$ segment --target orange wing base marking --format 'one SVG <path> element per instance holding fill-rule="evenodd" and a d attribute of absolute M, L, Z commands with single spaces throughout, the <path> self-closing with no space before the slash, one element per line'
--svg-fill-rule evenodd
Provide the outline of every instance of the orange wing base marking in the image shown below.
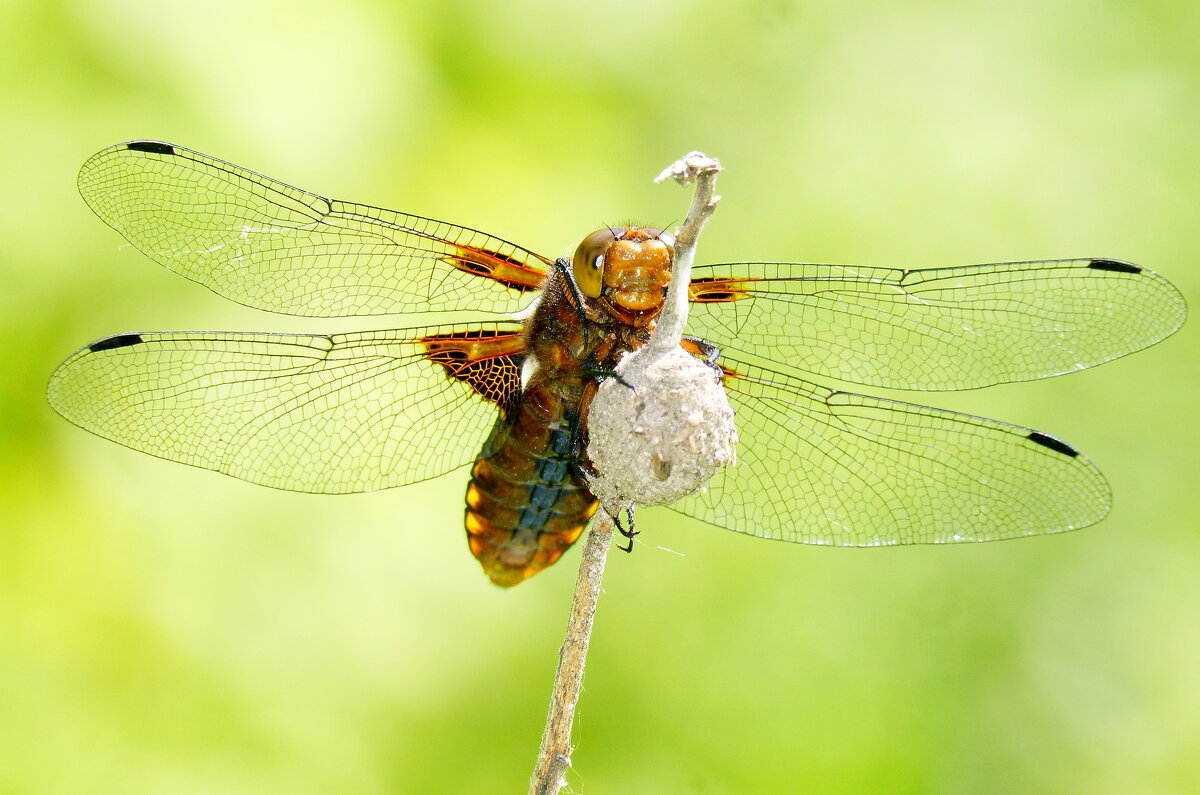
<path fill-rule="evenodd" d="M 515 257 L 479 247 L 475 247 L 462 244 L 454 244 L 459 253 L 448 255 L 447 259 L 456 269 L 482 277 L 491 279 L 520 292 L 532 291 L 540 287 L 545 273 Z"/>
<path fill-rule="evenodd" d="M 467 383 L 477 394 L 507 411 L 520 392 L 520 358 L 525 352 L 525 342 L 520 332 L 485 329 L 472 330 L 432 335 L 420 338 L 425 350 L 425 358 L 443 367 L 450 378 Z"/>
<path fill-rule="evenodd" d="M 716 277 L 698 277 L 691 280 L 689 287 L 689 298 L 692 302 L 701 303 L 707 303 L 730 302 L 752 297 L 745 285 L 746 280 L 742 280 Z"/>

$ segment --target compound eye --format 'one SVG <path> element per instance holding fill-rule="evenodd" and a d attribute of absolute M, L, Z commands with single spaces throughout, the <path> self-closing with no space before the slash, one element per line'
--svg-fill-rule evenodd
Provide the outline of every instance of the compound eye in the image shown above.
<path fill-rule="evenodd" d="M 598 298 L 601 294 L 603 286 L 604 258 L 610 246 L 617 238 L 617 231 L 610 228 L 605 228 L 592 233 L 581 242 L 573 257 L 572 268 L 576 283 L 583 294 L 592 298 Z"/>

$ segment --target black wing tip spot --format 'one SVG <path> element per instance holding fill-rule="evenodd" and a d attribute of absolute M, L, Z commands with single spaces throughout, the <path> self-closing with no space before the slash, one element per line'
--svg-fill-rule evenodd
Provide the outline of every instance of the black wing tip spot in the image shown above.
<path fill-rule="evenodd" d="M 1141 273 L 1144 269 L 1134 264 L 1122 261 L 1107 259 L 1092 259 L 1088 266 L 1093 269 L 1110 271 L 1128 273 Z"/>
<path fill-rule="evenodd" d="M 168 155 L 173 155 L 175 151 L 173 146 L 164 142 L 147 140 L 129 142 L 126 146 L 129 150 Z"/>
<path fill-rule="evenodd" d="M 1036 431 L 1032 431 L 1026 436 L 1029 440 L 1062 454 L 1072 457 L 1079 457 L 1079 452 L 1072 447 L 1061 441 L 1045 434 Z"/>
<path fill-rule="evenodd" d="M 139 334 L 119 334 L 96 341 L 88 346 L 89 352 L 98 352 L 141 344 L 145 341 Z"/>

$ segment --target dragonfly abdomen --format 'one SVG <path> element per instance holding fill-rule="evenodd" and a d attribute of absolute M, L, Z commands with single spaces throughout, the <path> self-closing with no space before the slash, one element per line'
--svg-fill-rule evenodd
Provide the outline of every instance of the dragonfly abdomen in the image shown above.
<path fill-rule="evenodd" d="M 470 548 L 491 580 L 498 585 L 511 587 L 555 562 L 575 542 L 598 505 L 577 471 L 573 449 L 578 420 L 562 399 L 547 390 L 536 387 L 528 391 L 511 418 L 499 419 L 473 468 L 466 496 L 466 526 Z"/>

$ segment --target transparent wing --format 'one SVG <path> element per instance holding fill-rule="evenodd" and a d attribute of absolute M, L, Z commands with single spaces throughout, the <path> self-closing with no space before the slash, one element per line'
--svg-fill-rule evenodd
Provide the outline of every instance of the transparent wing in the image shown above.
<path fill-rule="evenodd" d="M 964 389 L 1051 376 L 1089 367 L 1149 346 L 1176 331 L 1187 316 L 1182 295 L 1164 278 L 1133 264 L 1112 260 L 1074 259 L 911 270 L 796 263 L 742 263 L 695 267 L 688 331 L 760 364 L 880 387 L 916 390 Z"/>
<path fill-rule="evenodd" d="M 737 466 L 719 471 L 706 492 L 687 497 L 670 506 L 685 514 L 722 527 L 762 537 L 802 543 L 849 546 L 986 541 L 1066 531 L 1093 524 L 1105 516 L 1111 503 L 1108 485 L 1091 461 L 1064 443 L 1030 429 L 958 413 L 828 389 L 788 375 L 768 371 L 727 358 L 725 385 L 735 409 L 738 433 Z"/>
<path fill-rule="evenodd" d="M 495 324 L 464 331 L 442 327 L 325 336 L 214 332 L 122 334 L 100 340 L 78 352 L 60 366 L 48 385 L 51 406 L 78 426 L 137 450 L 281 489 L 321 493 L 360 492 L 402 485 L 436 476 L 475 459 L 495 419 L 497 406 L 506 407 L 519 389 L 519 356 L 523 346 L 517 325 Z"/>
<path fill-rule="evenodd" d="M 194 151 L 156 141 L 135 141 L 107 148 L 87 159 L 77 179 L 83 198 L 98 216 L 154 261 L 239 303 L 275 312 L 324 317 L 452 310 L 515 312 L 530 300 L 525 294 L 539 286 L 547 260 L 529 250 L 467 228 L 397 212 L 321 197 Z"/>

